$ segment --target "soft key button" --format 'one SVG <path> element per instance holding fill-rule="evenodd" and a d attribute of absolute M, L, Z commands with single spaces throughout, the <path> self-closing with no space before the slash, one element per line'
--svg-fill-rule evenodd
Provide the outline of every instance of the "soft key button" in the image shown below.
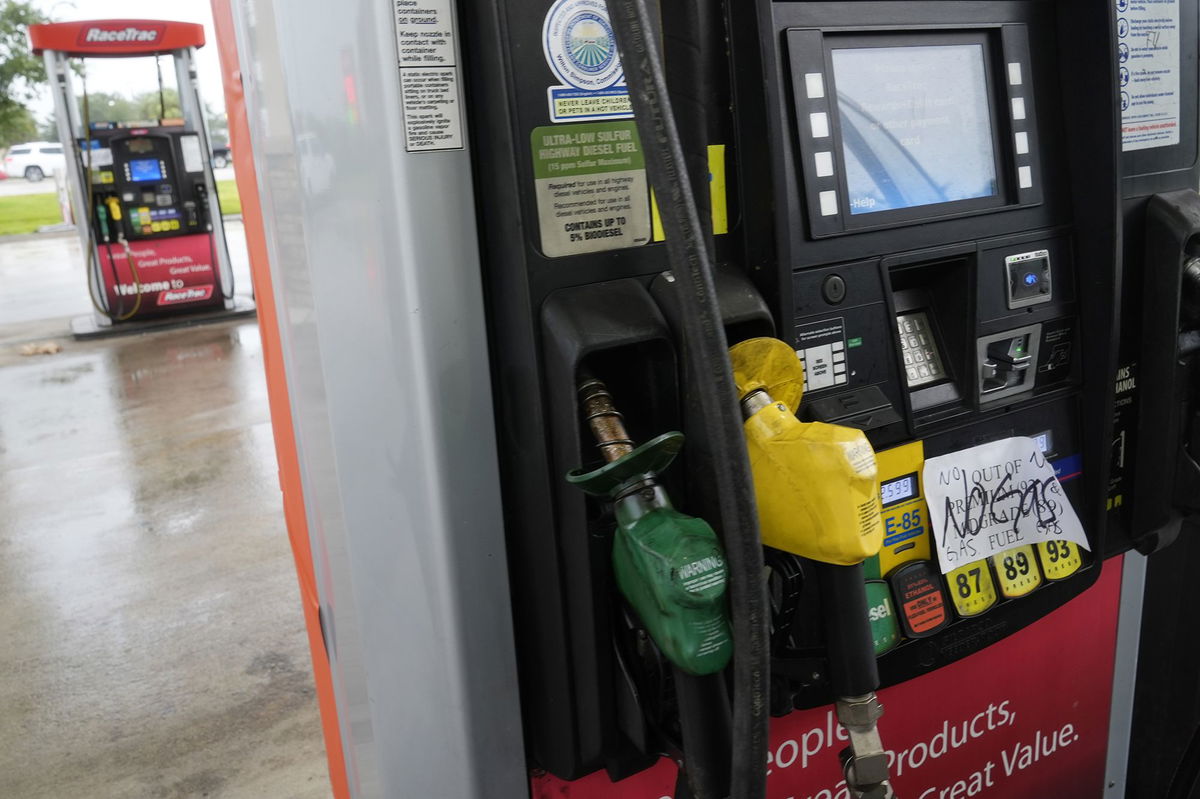
<path fill-rule="evenodd" d="M 824 138 L 829 136 L 829 130 L 828 115 L 823 112 L 818 112 L 809 114 L 811 131 L 814 138 Z"/>
<path fill-rule="evenodd" d="M 815 73 L 805 73 L 805 79 L 806 94 L 809 99 L 819 99 L 825 97 L 823 77 L 822 73 L 817 72 Z"/>

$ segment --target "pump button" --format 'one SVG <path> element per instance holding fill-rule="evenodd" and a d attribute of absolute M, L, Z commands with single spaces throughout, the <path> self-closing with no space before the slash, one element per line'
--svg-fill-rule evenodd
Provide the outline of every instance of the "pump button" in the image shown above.
<path fill-rule="evenodd" d="M 949 593 L 959 616 L 965 618 L 979 615 L 994 606 L 999 599 L 987 560 L 982 560 L 962 566 L 946 574 L 949 585 Z"/>
<path fill-rule="evenodd" d="M 836 305 L 846 298 L 846 281 L 842 279 L 841 275 L 829 275 L 821 284 L 821 296 L 825 298 L 825 301 L 831 305 Z"/>
<path fill-rule="evenodd" d="M 939 574 L 931 561 L 921 560 L 907 563 L 893 571 L 888 578 L 899 612 L 901 625 L 906 638 L 922 638 L 936 634 L 949 623 L 950 618 Z"/>
<path fill-rule="evenodd" d="M 900 638 L 900 631 L 887 583 L 882 580 L 869 580 L 865 583 L 868 605 L 868 618 L 872 633 L 875 655 L 881 655 L 898 645 Z"/>
<path fill-rule="evenodd" d="M 1065 579 L 1075 573 L 1082 565 L 1082 560 L 1078 546 L 1064 540 L 1058 541 L 1052 540 L 1036 544 L 1038 556 L 1045 578 L 1050 581 Z"/>
<path fill-rule="evenodd" d="M 1005 599 L 1012 599 L 1022 597 L 1030 593 L 1041 585 L 1042 577 L 1032 545 L 1023 545 L 995 555 L 991 558 L 998 579 L 1000 592 Z"/>

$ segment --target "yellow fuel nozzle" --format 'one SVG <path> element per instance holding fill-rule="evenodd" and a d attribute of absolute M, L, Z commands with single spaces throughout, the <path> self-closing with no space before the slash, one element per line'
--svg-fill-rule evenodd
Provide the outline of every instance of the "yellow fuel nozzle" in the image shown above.
<path fill-rule="evenodd" d="M 118 198 L 114 196 L 108 196 L 104 202 L 108 206 L 110 217 L 115 221 L 119 221 L 121 218 L 121 213 L 120 204 Z"/>
<path fill-rule="evenodd" d="M 814 560 L 850 566 L 876 554 L 883 543 L 878 475 L 873 448 L 862 431 L 838 425 L 800 422 L 795 416 L 803 391 L 803 370 L 793 348 L 779 339 L 761 338 L 746 340 L 729 349 L 745 422 L 744 429 L 754 482 L 763 544 Z"/>

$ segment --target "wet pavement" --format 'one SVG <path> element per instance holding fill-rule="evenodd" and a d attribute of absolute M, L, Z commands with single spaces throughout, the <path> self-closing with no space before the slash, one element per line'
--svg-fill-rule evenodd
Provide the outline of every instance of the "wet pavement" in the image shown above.
<path fill-rule="evenodd" d="M 12 245 L 0 243 L 0 641 L 0 797 L 106 799 L 208 797 L 328 798 L 330 793 L 296 577 L 284 527 L 257 326 L 244 321 L 80 343 L 64 338 L 71 308 L 52 288 L 70 289 L 71 267 L 41 256 L 75 240 L 40 241 L 18 255 L 24 271 L 50 277 L 48 295 L 31 299 L 40 317 L 12 295 L 14 283 Z M 64 347 L 58 354 L 22 357 L 19 343 L 52 338 Z"/>

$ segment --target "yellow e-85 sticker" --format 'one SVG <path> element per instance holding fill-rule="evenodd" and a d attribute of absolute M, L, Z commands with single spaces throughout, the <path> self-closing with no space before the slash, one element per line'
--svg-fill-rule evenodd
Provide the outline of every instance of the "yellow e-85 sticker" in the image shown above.
<path fill-rule="evenodd" d="M 957 568 L 946 574 L 950 594 L 959 617 L 970 617 L 978 615 L 991 608 L 997 602 L 997 594 L 989 566 L 984 559 Z"/>
<path fill-rule="evenodd" d="M 1043 573 L 1047 580 L 1061 580 L 1075 573 L 1082 565 L 1082 558 L 1077 545 L 1065 540 L 1043 542 L 1036 545 Z"/>
<path fill-rule="evenodd" d="M 884 541 L 878 556 L 879 570 L 883 576 L 906 563 L 919 560 L 929 560 L 931 556 L 927 506 L 923 496 L 921 472 L 924 461 L 922 441 L 917 441 L 877 453 L 876 458 L 881 490 L 882 520 L 884 527 Z"/>
<path fill-rule="evenodd" d="M 1024 545 L 1003 552 L 992 557 L 1001 594 L 1008 599 L 1025 596 L 1041 585 L 1042 578 L 1032 545 Z"/>

